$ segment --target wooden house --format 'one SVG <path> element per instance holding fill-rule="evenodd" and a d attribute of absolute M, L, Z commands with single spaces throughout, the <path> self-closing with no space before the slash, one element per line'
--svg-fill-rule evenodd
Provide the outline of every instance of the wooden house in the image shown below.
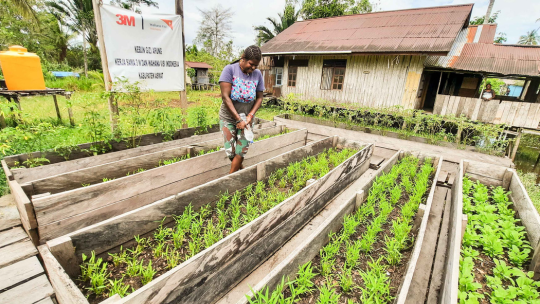
<path fill-rule="evenodd" d="M 192 84 L 210 84 L 208 70 L 213 68 L 209 64 L 202 62 L 194 62 L 186 61 L 185 63 L 187 67 L 187 68 L 191 68 L 195 70 L 196 72 L 196 76 L 191 78 L 190 79 Z M 186 78 L 187 79 L 190 77 Z"/>
<path fill-rule="evenodd" d="M 496 120 L 497 112 L 494 101 L 487 117 L 483 115 L 484 104 L 476 104 L 482 79 L 495 75 L 516 77 L 527 81 L 521 99 L 507 100 L 511 104 L 520 102 L 518 112 L 524 110 L 523 102 L 529 102 L 528 108 L 539 115 L 538 120 L 532 114 L 527 126 L 531 127 L 540 121 L 540 108 L 531 107 L 530 103 L 538 101 L 538 86 L 540 82 L 540 52 L 540 48 L 494 45 L 493 41 L 497 25 L 469 26 L 473 4 L 459 5 L 391 11 L 308 20 L 295 23 L 261 47 L 264 58 L 261 67 L 268 93 L 284 96 L 293 93 L 305 100 L 324 100 L 377 108 L 400 106 L 407 109 L 423 109 L 437 112 L 436 100 L 449 103 L 451 99 L 437 95 L 462 96 L 471 100 L 458 100 L 455 115 L 465 114 L 472 119 L 506 124 L 510 120 Z M 517 121 L 514 116 L 510 125 L 525 126 Z M 502 56 L 493 61 L 486 59 L 495 54 Z M 472 107 L 470 115 L 461 109 Z M 502 97 L 499 103 L 512 97 Z"/>

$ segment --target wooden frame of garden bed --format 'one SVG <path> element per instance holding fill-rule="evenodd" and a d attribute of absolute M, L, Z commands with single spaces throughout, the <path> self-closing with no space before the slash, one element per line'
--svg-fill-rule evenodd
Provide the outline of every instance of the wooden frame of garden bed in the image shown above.
<path fill-rule="evenodd" d="M 99 222 L 209 181 L 229 173 L 230 161 L 222 150 L 156 168 L 152 168 L 160 159 L 189 154 L 195 155 L 201 150 L 209 150 L 223 145 L 222 138 L 167 150 L 143 155 L 118 161 L 33 181 L 21 186 L 15 181 L 9 181 L 9 185 L 15 197 L 23 222 L 28 221 L 30 229 L 38 228 L 31 235 L 35 244 L 39 238 L 40 243 Z M 250 164 L 302 146 L 306 144 L 307 130 L 299 130 L 255 143 L 246 157 L 245 163 Z M 102 174 L 112 175 L 115 168 L 123 177 L 103 183 L 73 189 L 74 185 L 91 182 L 95 182 L 104 177 Z M 277 135 L 283 131 L 284 126 L 275 126 L 269 128 L 256 130 L 257 136 L 268 135 Z M 146 166 L 152 169 L 125 177 L 126 168 Z M 35 190 L 40 190 L 39 195 L 33 195 Z"/>
<path fill-rule="evenodd" d="M 323 208 L 333 197 L 368 170 L 373 150 L 373 145 L 356 142 L 334 136 L 317 141 L 250 166 L 242 170 L 140 208 L 50 241 L 40 247 L 40 252 L 50 259 L 44 259 L 46 269 L 54 269 L 48 274 L 55 277 L 51 282 L 58 282 L 58 287 L 53 283 L 57 293 L 71 297 L 75 303 L 88 303 L 68 275 L 75 278 L 80 272 L 81 254 L 93 251 L 98 255 L 113 251 L 122 245 L 133 244 L 133 236 L 151 233 L 160 225 L 162 218 L 165 225 L 173 220 L 171 215 L 183 213 L 185 207 L 191 203 L 195 210 L 209 203 L 215 202 L 217 195 L 226 191 L 232 192 L 241 189 L 254 182 L 268 178 L 277 169 L 284 168 L 291 162 L 299 161 L 308 156 L 316 155 L 331 147 L 346 147 L 363 148 L 324 176 L 293 195 L 253 221 L 154 280 L 128 296 L 118 301 L 120 303 L 168 303 L 174 301 L 180 303 L 209 303 L 215 301 L 240 280 L 277 250 Z"/>
<path fill-rule="evenodd" d="M 458 303 L 459 269 L 459 262 L 463 235 L 466 227 L 467 220 L 463 213 L 463 178 L 466 174 L 473 181 L 479 181 L 488 186 L 501 186 L 507 191 L 511 191 L 509 197 L 518 216 L 527 233 L 529 242 L 534 249 L 534 253 L 529 270 L 535 272 L 535 277 L 540 276 L 540 216 L 529 197 L 527 192 L 515 170 L 506 167 L 473 161 L 463 160 L 460 164 L 459 172 L 452 190 L 452 197 L 453 203 L 449 231 L 449 235 L 447 257 L 445 268 L 446 271 L 441 292 L 442 303 Z"/>
<path fill-rule="evenodd" d="M 329 241 L 328 234 L 332 232 L 338 232 L 342 227 L 343 218 L 348 214 L 352 213 L 364 202 L 375 179 L 384 173 L 388 173 L 395 164 L 408 153 L 400 151 L 381 167 L 369 182 L 365 183 L 357 192 L 344 203 L 336 207 L 332 214 L 325 219 L 313 232 L 310 236 L 304 239 L 287 258 L 278 264 L 256 285 L 251 288 L 256 292 L 264 290 L 267 286 L 271 291 L 281 282 L 282 278 L 294 279 L 298 270 L 298 266 L 302 265 L 312 260 L 319 252 L 322 247 Z M 427 224 L 437 182 L 443 161 L 442 157 L 413 153 L 415 157 L 423 158 L 428 157 L 432 157 L 434 166 L 436 169 L 430 191 L 425 205 L 421 208 L 417 214 L 422 219 L 416 239 L 413 251 L 411 257 L 408 262 L 407 271 L 404 276 L 394 303 L 404 303 L 407 299 L 408 291 L 415 272 L 416 265 L 423 245 L 423 238 L 426 231 Z M 244 304 L 248 303 L 247 299 L 244 297 L 236 302 L 236 304 Z M 248 295 L 252 296 L 254 294 L 249 291 Z"/>
<path fill-rule="evenodd" d="M 197 128 L 182 129 L 178 131 L 174 140 L 163 142 L 162 137 L 152 134 L 143 135 L 143 138 L 153 138 L 144 141 L 139 147 L 127 149 L 124 144 L 123 149 L 119 148 L 113 152 L 110 152 L 94 156 L 86 154 L 82 155 L 75 154 L 73 158 L 67 161 L 62 158 L 48 164 L 33 168 L 20 168 L 12 169 L 16 160 L 22 162 L 28 158 L 28 154 L 22 154 L 5 157 L 2 161 L 2 166 L 9 180 L 15 180 L 22 184 L 35 180 L 82 169 L 92 166 L 113 162 L 142 155 L 161 151 L 177 147 L 185 146 L 193 143 L 207 141 L 221 138 L 222 136 L 218 128 L 213 125 L 208 134 L 199 135 L 195 135 Z M 254 125 L 254 130 L 276 126 L 275 122 L 264 121 L 259 124 Z M 82 149 L 86 149 L 94 143 L 77 145 Z M 36 158 L 41 152 L 34 152 Z M 44 152 L 52 155 L 57 153 L 49 152 Z"/>

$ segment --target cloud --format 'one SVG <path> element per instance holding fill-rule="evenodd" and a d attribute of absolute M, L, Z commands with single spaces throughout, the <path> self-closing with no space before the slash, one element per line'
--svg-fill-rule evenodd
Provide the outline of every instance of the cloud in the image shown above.
<path fill-rule="evenodd" d="M 187 44 L 193 44 L 201 18 L 198 8 L 207 9 L 218 4 L 232 8 L 234 14 L 232 20 L 232 39 L 235 46 L 245 47 L 254 43 L 256 33 L 252 26 L 261 25 L 271 26 L 265 18 L 270 17 L 276 18 L 278 13 L 282 11 L 286 0 L 273 1 L 267 0 L 230 0 L 226 1 L 212 0 L 184 0 L 185 20 L 185 35 Z M 540 0 L 496 0 L 494 5 L 493 12 L 500 11 L 498 22 L 498 32 L 506 32 L 508 39 L 508 43 L 516 43 L 521 35 L 529 31 L 540 27 L 540 22 L 535 22 L 540 16 Z M 374 0 L 373 2 L 382 10 L 391 10 L 471 3 L 475 3 L 472 16 L 484 16 L 490 0 Z M 168 0 L 157 0 L 161 8 L 143 8 L 144 12 L 174 13 L 174 1 Z"/>

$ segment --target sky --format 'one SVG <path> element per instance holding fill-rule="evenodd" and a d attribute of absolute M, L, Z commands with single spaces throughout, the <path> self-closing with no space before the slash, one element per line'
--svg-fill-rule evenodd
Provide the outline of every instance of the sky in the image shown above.
<path fill-rule="evenodd" d="M 277 18 L 277 14 L 282 11 L 286 0 L 184 0 L 185 20 L 185 35 L 187 44 L 193 44 L 202 17 L 198 9 L 207 9 L 219 4 L 227 8 L 231 8 L 233 12 L 231 40 L 232 38 L 234 46 L 243 48 L 255 43 L 255 32 L 252 26 L 261 25 L 271 26 L 265 18 L 270 17 Z M 520 35 L 524 35 L 526 32 L 540 27 L 540 22 L 535 21 L 540 18 L 540 0 L 496 0 L 492 12 L 501 11 L 498 20 L 498 32 L 505 32 L 509 41 L 505 42 L 511 44 L 517 43 Z M 484 16 L 490 0 L 370 0 L 376 4 L 377 9 L 382 11 L 423 7 L 474 3 L 472 16 Z M 159 9 L 153 8 L 143 8 L 143 12 L 151 13 L 174 13 L 174 0 L 156 0 L 159 4 Z"/>

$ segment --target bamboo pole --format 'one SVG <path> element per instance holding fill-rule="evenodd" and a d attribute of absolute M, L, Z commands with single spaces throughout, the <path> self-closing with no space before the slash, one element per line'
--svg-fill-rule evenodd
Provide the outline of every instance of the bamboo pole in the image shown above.
<path fill-rule="evenodd" d="M 188 127 L 186 119 L 188 106 L 187 101 L 186 81 L 185 76 L 186 78 L 185 57 L 186 53 L 185 50 L 185 46 L 184 23 L 184 17 L 183 4 L 183 0 L 175 0 L 175 6 L 176 14 L 181 17 L 182 29 L 182 39 L 183 59 L 183 63 L 184 89 L 183 91 L 180 91 L 180 106 L 182 110 L 182 116 L 183 114 L 182 123 L 182 128 L 187 128 Z"/>
<path fill-rule="evenodd" d="M 514 161 L 516 156 L 517 152 L 519 146 L 522 133 L 522 129 L 521 128 L 518 130 L 518 134 L 515 141 L 513 149 L 511 156 L 511 160 Z"/>

